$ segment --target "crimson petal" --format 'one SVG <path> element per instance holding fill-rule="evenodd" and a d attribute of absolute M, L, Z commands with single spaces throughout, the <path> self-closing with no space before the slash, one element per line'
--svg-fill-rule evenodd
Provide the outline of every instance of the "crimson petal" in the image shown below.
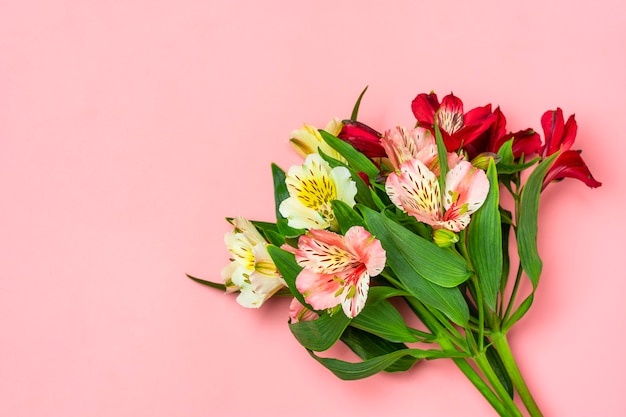
<path fill-rule="evenodd" d="M 561 180 L 567 177 L 577 179 L 581 181 L 591 188 L 595 188 L 601 186 L 601 182 L 595 180 L 583 160 L 580 154 L 580 151 L 572 150 L 567 150 L 559 155 L 549 170 L 543 182 L 543 189 L 551 182 Z"/>
<path fill-rule="evenodd" d="M 385 157 L 386 153 L 381 143 L 381 139 L 382 135 L 378 132 L 370 127 L 360 122 L 351 120 L 344 120 L 342 129 L 338 136 L 341 139 L 350 144 L 356 149 L 365 155 L 370 158 Z"/>

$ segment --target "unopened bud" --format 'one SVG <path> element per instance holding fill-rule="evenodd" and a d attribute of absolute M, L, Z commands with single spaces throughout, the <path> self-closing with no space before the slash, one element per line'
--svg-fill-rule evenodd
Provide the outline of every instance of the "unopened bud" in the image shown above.
<path fill-rule="evenodd" d="M 471 162 L 473 166 L 479 169 L 484 170 L 488 168 L 490 159 L 493 159 L 496 164 L 500 161 L 501 157 L 498 154 L 490 152 L 484 152 L 475 157 Z"/>
<path fill-rule="evenodd" d="M 448 247 L 454 244 L 460 240 L 457 234 L 449 230 L 445 229 L 435 229 L 433 233 L 433 237 L 434 243 L 438 246 L 442 248 Z"/>

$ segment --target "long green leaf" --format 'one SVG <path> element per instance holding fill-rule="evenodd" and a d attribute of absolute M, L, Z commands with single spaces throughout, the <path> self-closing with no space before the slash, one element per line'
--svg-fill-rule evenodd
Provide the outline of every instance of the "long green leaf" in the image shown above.
<path fill-rule="evenodd" d="M 460 256 L 448 250 L 442 248 L 414 233 L 382 214 L 363 207 L 366 222 L 373 234 L 380 239 L 383 246 L 387 252 L 387 257 L 392 257 L 394 265 L 401 260 L 403 265 L 396 265 L 396 268 L 407 269 L 407 267 L 425 279 L 437 285 L 448 288 L 456 287 L 469 278 L 471 273 L 465 260 Z"/>
<path fill-rule="evenodd" d="M 355 380 L 368 377 L 388 368 L 396 362 L 404 357 L 409 356 L 419 359 L 431 359 L 457 357 L 464 357 L 468 356 L 458 352 L 445 352 L 438 350 L 405 349 L 393 352 L 360 362 L 355 363 L 331 358 L 322 358 L 309 351 L 310 355 L 342 380 Z"/>
<path fill-rule="evenodd" d="M 323 130 L 319 130 L 322 137 L 330 146 L 341 154 L 348 162 L 349 166 L 359 172 L 363 172 L 370 178 L 375 178 L 379 172 L 378 168 L 367 157 L 357 150 L 351 145 L 346 142 L 341 140 L 329 133 Z"/>
<path fill-rule="evenodd" d="M 324 314 L 315 320 L 299 322 L 289 325 L 291 331 L 300 344 L 309 350 L 318 351 L 316 352 L 324 351 L 332 347 L 341 336 L 351 320 L 341 310 L 332 315 Z"/>
<path fill-rule="evenodd" d="M 269 254 L 291 292 L 303 305 L 312 310 L 314 309 L 304 300 L 304 298 L 301 293 L 297 290 L 296 283 L 296 279 L 302 268 L 297 263 L 295 259 L 295 255 L 280 248 L 272 245 L 268 245 L 267 248 Z"/>
<path fill-rule="evenodd" d="M 385 299 L 374 304 L 368 303 L 360 314 L 355 317 L 352 321 L 352 326 L 376 335 L 391 342 L 402 343 L 418 342 L 419 340 L 408 328 L 402 316 L 390 302 Z"/>
<path fill-rule="evenodd" d="M 351 115 L 351 120 L 356 121 L 357 119 L 360 106 L 363 97 L 368 88 L 368 86 L 366 86 L 362 91 L 359 96 L 353 108 Z"/>
<path fill-rule="evenodd" d="M 553 162 L 560 153 L 557 152 L 540 163 L 533 171 L 528 178 L 521 193 L 520 210 L 518 214 L 517 237 L 518 251 L 523 268 L 533 284 L 534 290 L 537 286 L 542 269 L 542 262 L 538 253 L 537 246 L 538 220 L 538 215 L 540 195 L 542 188 L 543 181 L 547 173 Z"/>
<path fill-rule="evenodd" d="M 367 332 L 358 329 L 348 325 L 341 337 L 341 341 L 345 343 L 351 350 L 364 360 L 370 359 L 400 350 L 408 349 L 406 345 L 401 343 L 393 343 Z M 386 372 L 400 372 L 407 371 L 419 360 L 411 356 L 405 356 L 383 370 Z"/>
<path fill-rule="evenodd" d="M 435 283 L 439 282 L 451 286 L 462 282 L 468 278 L 470 274 L 464 259 L 421 238 L 382 214 L 363 207 L 364 218 L 369 229 L 380 241 L 387 254 L 387 263 L 404 286 L 412 295 L 425 304 L 439 310 L 455 323 L 461 325 L 465 325 L 469 318 L 469 310 L 466 302 L 458 288 L 446 288 Z"/>
<path fill-rule="evenodd" d="M 199 283 L 219 290 L 226 291 L 226 286 L 223 284 L 216 283 L 211 281 L 209 281 L 194 277 L 188 274 L 186 274 L 187 277 L 194 281 Z"/>
<path fill-rule="evenodd" d="M 364 222 L 361 216 L 352 208 L 347 204 L 342 201 L 338 200 L 332 200 L 331 204 L 334 214 L 339 224 L 340 228 L 342 234 L 345 234 L 351 227 L 356 226 L 364 226 Z"/>
<path fill-rule="evenodd" d="M 272 163 L 271 167 L 272 169 L 273 182 L 274 186 L 275 207 L 276 219 L 280 219 L 283 218 L 279 210 L 280 205 L 283 201 L 289 197 L 289 193 L 286 184 L 286 176 L 285 171 L 281 169 L 278 165 Z"/>
<path fill-rule="evenodd" d="M 498 176 L 493 158 L 491 159 L 486 173 L 490 184 L 489 192 L 485 201 L 480 209 L 472 215 L 467 234 L 469 253 L 481 287 L 483 295 L 487 304 L 491 309 L 495 311 L 497 296 L 499 291 L 503 265 L 502 244 L 502 233 L 499 208 L 499 191 Z"/>

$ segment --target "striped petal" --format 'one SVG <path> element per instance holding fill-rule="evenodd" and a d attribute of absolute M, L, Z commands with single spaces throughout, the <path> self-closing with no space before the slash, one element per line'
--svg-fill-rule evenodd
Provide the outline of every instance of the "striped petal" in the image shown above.
<path fill-rule="evenodd" d="M 420 160 L 414 159 L 403 163 L 399 172 L 391 173 L 388 177 L 386 183 L 386 191 L 391 200 L 395 205 L 422 222 L 432 225 L 440 220 L 441 211 L 441 204 L 440 189 L 437 177 Z"/>

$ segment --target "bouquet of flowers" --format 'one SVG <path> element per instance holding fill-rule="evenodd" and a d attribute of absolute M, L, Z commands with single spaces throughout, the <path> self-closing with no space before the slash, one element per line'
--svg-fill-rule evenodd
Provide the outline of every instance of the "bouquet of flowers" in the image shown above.
<path fill-rule="evenodd" d="M 313 358 L 343 380 L 365 378 L 376 373 L 407 371 L 421 360 L 450 358 L 501 416 L 523 416 L 513 399 L 518 394 L 529 416 L 542 416 L 515 362 L 506 335 L 531 307 L 543 265 L 537 250 L 537 219 L 541 193 L 551 184 L 568 177 L 578 179 L 590 187 L 599 187 L 577 150 L 572 149 L 578 127 L 573 115 L 566 120 L 560 107 L 542 115 L 543 140 L 532 128 L 513 133 L 506 130 L 506 119 L 499 107 L 492 111 L 491 104 L 464 112 L 462 101 L 451 93 L 439 101 L 435 93 L 420 94 L 411 102 L 416 121 L 415 128 L 395 127 L 381 133 L 356 119 L 364 90 L 359 97 L 349 120 L 333 119 L 323 131 L 307 125 L 292 133 L 291 142 L 305 160 L 286 171 L 272 164 L 276 210 L 276 222 L 251 221 L 242 217 L 228 218 L 234 229 L 224 237 L 232 261 L 222 271 L 223 284 L 190 277 L 197 282 L 238 294 L 237 303 L 256 309 L 272 296 L 290 296 L 289 329 Z M 341 340 L 362 360 L 353 362 L 319 355 Z M 529 291 L 520 291 L 524 279 L 530 280 Z M 417 319 L 422 325 L 410 326 Z"/>

